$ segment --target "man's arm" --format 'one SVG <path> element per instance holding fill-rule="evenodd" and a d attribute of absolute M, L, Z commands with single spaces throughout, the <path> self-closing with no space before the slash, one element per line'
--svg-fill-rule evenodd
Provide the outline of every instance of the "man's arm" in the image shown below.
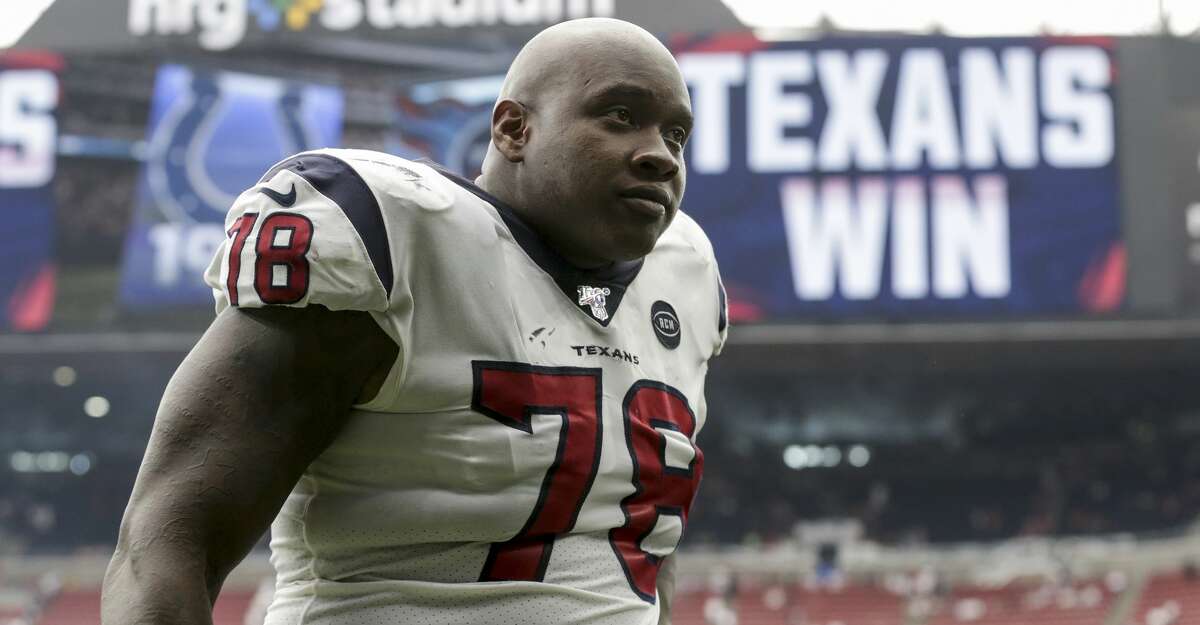
<path fill-rule="evenodd" d="M 670 625 L 671 621 L 670 613 L 672 608 L 675 591 L 676 573 L 676 556 L 672 554 L 665 557 L 660 567 L 656 583 L 660 610 L 659 625 Z"/>
<path fill-rule="evenodd" d="M 117 547 L 104 579 L 101 622 L 111 625 L 210 625 L 212 605 L 226 576 L 264 532 L 303 471 L 335 437 L 353 404 L 368 398 L 378 389 L 398 349 L 366 312 L 332 312 L 318 305 L 304 308 L 225 309 L 179 367 L 165 390 L 143 462 L 121 525 Z"/>

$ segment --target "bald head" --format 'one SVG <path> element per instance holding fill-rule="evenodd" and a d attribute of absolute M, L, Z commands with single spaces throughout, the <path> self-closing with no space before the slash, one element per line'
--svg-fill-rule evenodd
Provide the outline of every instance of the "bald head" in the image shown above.
<path fill-rule="evenodd" d="M 587 18 L 564 22 L 543 30 L 524 46 L 511 65 L 500 93 L 500 99 L 513 99 L 534 107 L 546 94 L 576 91 L 595 78 L 596 64 L 608 65 L 613 62 L 648 63 L 679 73 L 674 58 L 666 47 L 647 31 L 629 22 L 607 18 Z"/>
<path fill-rule="evenodd" d="M 567 259 L 582 267 L 638 258 L 648 253 L 675 215 L 684 189 L 683 149 L 693 122 L 687 87 L 672 54 L 656 38 L 638 26 L 618 20 L 597 18 L 568 21 L 544 30 L 525 45 L 511 65 L 492 115 L 491 142 L 478 184 L 514 207 L 532 227 Z"/>

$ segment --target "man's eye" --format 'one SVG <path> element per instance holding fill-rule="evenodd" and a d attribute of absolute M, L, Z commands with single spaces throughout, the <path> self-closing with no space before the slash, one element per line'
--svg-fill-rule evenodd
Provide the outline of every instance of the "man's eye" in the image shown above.
<path fill-rule="evenodd" d="M 681 146 L 686 142 L 687 137 L 687 133 L 683 130 L 679 128 L 674 128 L 668 131 L 668 136 L 671 141 Z"/>
<path fill-rule="evenodd" d="M 623 123 L 632 123 L 632 114 L 629 109 L 623 107 L 619 107 L 610 110 L 607 114 L 608 116 L 617 120 Z"/>

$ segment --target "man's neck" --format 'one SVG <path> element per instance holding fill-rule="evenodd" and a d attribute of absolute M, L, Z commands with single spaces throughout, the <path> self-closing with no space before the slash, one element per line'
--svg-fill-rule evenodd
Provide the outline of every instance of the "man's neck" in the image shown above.
<path fill-rule="evenodd" d="M 553 234 L 554 228 L 544 223 L 540 216 L 527 208 L 527 203 L 522 200 L 504 184 L 497 184 L 486 174 L 482 174 L 473 181 L 477 186 L 509 206 L 519 219 L 528 225 L 546 244 L 571 265 L 579 269 L 592 270 L 603 268 L 613 264 L 612 260 L 582 256 L 574 252 L 569 246 L 561 245 Z"/>

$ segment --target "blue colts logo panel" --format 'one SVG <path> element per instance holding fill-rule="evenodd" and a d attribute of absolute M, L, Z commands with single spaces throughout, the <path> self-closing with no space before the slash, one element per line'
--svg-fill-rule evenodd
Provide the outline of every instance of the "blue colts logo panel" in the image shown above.
<path fill-rule="evenodd" d="M 134 221 L 127 237 L 121 287 L 121 303 L 132 309 L 210 303 L 211 293 L 201 276 L 226 235 L 223 224 L 226 213 L 238 195 L 255 184 L 264 171 L 287 156 L 305 150 L 339 144 L 343 106 L 342 93 L 338 88 L 222 71 L 209 72 L 169 64 L 159 69 L 147 136 L 147 150 Z"/>

